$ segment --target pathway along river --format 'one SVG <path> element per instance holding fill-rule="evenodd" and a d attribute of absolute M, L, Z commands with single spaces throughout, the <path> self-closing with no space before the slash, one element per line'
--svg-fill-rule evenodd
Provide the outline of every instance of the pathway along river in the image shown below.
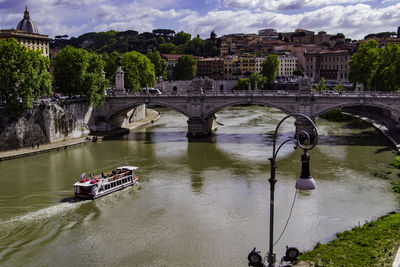
<path fill-rule="evenodd" d="M 273 108 L 252 106 L 228 108 L 218 113 L 218 121 L 222 123 L 214 137 L 208 140 L 189 142 L 186 137 L 186 117 L 174 111 L 160 108 L 161 119 L 148 127 L 114 140 L 8 161 L 0 162 L 0 266 L 218 266 L 247 266 L 247 255 L 255 246 L 264 253 L 268 251 L 269 193 L 269 158 L 272 152 L 272 135 L 277 123 L 286 115 Z M 317 189 L 310 193 L 298 192 L 287 229 L 275 248 L 280 260 L 286 245 L 296 246 L 302 251 L 310 249 L 318 242 L 329 242 L 338 233 L 397 209 L 398 199 L 391 191 L 389 182 L 373 175 L 385 170 L 395 154 L 381 135 L 363 123 L 335 123 L 318 120 L 317 124 L 320 134 L 320 144 L 311 151 L 311 172 L 317 183 Z M 139 167 L 137 173 L 142 181 L 140 188 L 129 188 L 93 201 L 70 202 L 73 191 L 72 185 L 83 171 L 89 172 L 126 161 Z M 280 152 L 277 162 L 277 170 L 275 236 L 279 236 L 286 222 L 295 193 L 294 184 L 300 172 L 300 151 L 294 150 L 292 145 L 286 145 Z M 283 138 L 295 129 L 291 123 L 284 123 L 281 128 Z"/>

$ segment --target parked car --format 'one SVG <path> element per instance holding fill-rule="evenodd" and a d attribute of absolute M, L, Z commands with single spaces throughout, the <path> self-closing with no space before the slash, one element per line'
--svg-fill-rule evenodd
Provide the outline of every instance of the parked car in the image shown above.
<path fill-rule="evenodd" d="M 143 88 L 143 92 L 145 93 L 154 94 L 161 94 L 161 91 L 159 89 L 151 88 Z"/>
<path fill-rule="evenodd" d="M 339 95 L 339 92 L 338 92 L 334 90 L 329 90 L 325 91 L 325 94 L 328 94 Z"/>
<path fill-rule="evenodd" d="M 283 90 L 277 90 L 277 94 L 283 95 L 287 95 L 289 93 L 287 91 Z"/>

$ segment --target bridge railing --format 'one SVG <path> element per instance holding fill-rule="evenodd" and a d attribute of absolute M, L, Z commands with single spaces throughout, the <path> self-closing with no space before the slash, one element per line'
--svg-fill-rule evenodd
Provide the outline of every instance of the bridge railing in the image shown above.
<path fill-rule="evenodd" d="M 315 91 L 307 92 L 303 92 L 296 90 L 255 90 L 250 91 L 246 90 L 224 91 L 216 91 L 205 91 L 201 93 L 196 93 L 190 92 L 186 93 L 178 92 L 172 92 L 157 94 L 153 94 L 145 92 L 127 92 L 123 94 L 114 96 L 113 97 L 145 96 L 147 97 L 158 98 L 174 96 L 180 97 L 194 96 L 198 95 L 211 96 L 258 96 L 256 95 L 265 96 L 279 96 L 281 97 L 286 96 L 309 95 L 331 97 L 400 97 L 400 92 L 373 91 L 358 91 L 328 92 L 321 92 Z"/>

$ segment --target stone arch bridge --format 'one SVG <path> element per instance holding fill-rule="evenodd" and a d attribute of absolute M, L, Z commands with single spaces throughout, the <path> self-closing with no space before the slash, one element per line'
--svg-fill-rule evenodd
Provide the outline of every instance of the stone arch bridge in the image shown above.
<path fill-rule="evenodd" d="M 392 134 L 400 133 L 400 128 L 396 131 L 400 121 L 400 94 L 385 92 L 344 92 L 340 94 L 317 93 L 312 91 L 304 92 L 300 91 L 248 91 L 227 93 L 213 92 L 189 92 L 185 94 L 166 94 L 152 95 L 143 93 L 139 94 L 125 94 L 118 96 L 107 97 L 105 104 L 95 110 L 92 126 L 98 130 L 112 130 L 120 128 L 123 121 L 127 119 L 128 111 L 137 106 L 144 104 L 171 108 L 185 115 L 188 119 L 188 137 L 199 137 L 211 134 L 215 126 L 215 113 L 228 106 L 241 105 L 262 105 L 276 108 L 288 114 L 299 113 L 306 115 L 313 119 L 329 111 L 340 108 L 345 111 L 356 115 L 360 115 L 387 127 Z M 307 122 L 296 121 L 296 130 L 307 130 Z"/>

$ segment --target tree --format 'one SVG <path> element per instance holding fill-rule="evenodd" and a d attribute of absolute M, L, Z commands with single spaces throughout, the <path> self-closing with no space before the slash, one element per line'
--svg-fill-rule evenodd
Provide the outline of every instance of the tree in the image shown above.
<path fill-rule="evenodd" d="M 376 69 L 371 79 L 370 86 L 371 90 L 386 91 L 398 91 L 400 88 L 400 48 L 398 44 L 386 44 L 384 48 L 379 49 L 379 55 L 378 62 L 376 65 Z"/>
<path fill-rule="evenodd" d="M 343 88 L 343 83 L 341 82 L 336 86 L 335 85 L 334 90 L 340 92 L 342 92 L 344 87 Z"/>
<path fill-rule="evenodd" d="M 197 56 L 201 56 L 205 54 L 205 41 L 200 38 L 197 37 L 192 40 L 186 43 L 184 51 L 185 54 L 188 54 Z"/>
<path fill-rule="evenodd" d="M 248 90 L 248 87 L 250 80 L 249 78 L 242 78 L 240 79 L 239 79 L 237 84 L 236 87 L 237 90 Z"/>
<path fill-rule="evenodd" d="M 267 81 L 267 78 L 260 74 L 261 73 L 255 72 L 257 73 L 252 73 L 250 78 L 251 86 L 254 90 L 255 86 L 255 83 L 257 83 L 257 85 L 258 89 L 262 89 Z"/>
<path fill-rule="evenodd" d="M 217 38 L 217 36 L 214 30 L 210 33 L 210 40 L 213 42 L 215 42 Z"/>
<path fill-rule="evenodd" d="M 177 46 L 175 44 L 171 43 L 163 43 L 165 44 L 161 44 L 158 46 L 158 50 L 162 53 L 167 54 L 176 54 L 177 52 Z"/>
<path fill-rule="evenodd" d="M 163 59 L 161 57 L 159 52 L 155 50 L 156 51 L 150 51 L 147 53 L 147 57 L 149 58 L 155 69 L 155 73 L 156 77 L 162 77 L 164 81 L 165 80 L 167 76 L 167 71 L 168 63 Z"/>
<path fill-rule="evenodd" d="M 298 76 L 299 76 L 303 77 L 304 75 L 304 70 L 300 68 L 296 68 L 293 72 L 293 75 Z"/>
<path fill-rule="evenodd" d="M 265 78 L 266 76 L 266 84 L 269 85 L 273 85 L 277 74 L 277 72 L 279 65 L 279 60 L 277 55 L 273 55 L 271 54 L 267 56 L 267 58 L 261 63 L 262 71 L 261 69 L 261 73 Z"/>
<path fill-rule="evenodd" d="M 104 70 L 106 75 L 106 79 L 108 79 L 111 85 L 115 84 L 115 72 L 117 68 L 117 62 L 120 57 L 120 55 L 118 52 L 114 51 L 110 54 L 104 53 L 101 55 L 105 65 L 104 66 Z"/>
<path fill-rule="evenodd" d="M 31 50 L 21 45 L 14 39 L 11 38 L 7 40 L 0 41 L 0 103 L 3 103 L 5 108 L 9 111 L 19 115 L 25 110 L 33 107 L 33 103 L 34 99 L 51 94 L 51 77 L 48 71 L 49 67 L 49 59 L 42 56 L 40 51 Z"/>
<path fill-rule="evenodd" d="M 362 83 L 365 90 L 370 90 L 370 84 L 373 76 L 378 67 L 379 53 L 378 42 L 374 40 L 370 40 L 361 44 L 360 45 L 358 50 L 351 58 L 349 62 L 350 67 L 349 80 L 354 83 Z"/>
<path fill-rule="evenodd" d="M 326 91 L 328 89 L 326 85 L 326 82 L 324 77 L 321 77 L 319 84 L 314 87 L 315 90 L 321 92 Z"/>
<path fill-rule="evenodd" d="M 135 51 L 124 53 L 121 60 L 121 66 L 125 74 L 124 79 L 125 84 L 125 89 L 129 91 L 140 91 L 147 86 L 152 87 L 155 83 L 155 69 L 149 58 L 144 55 L 140 53 Z"/>
<path fill-rule="evenodd" d="M 100 57 L 96 54 L 87 52 L 86 50 L 74 48 L 71 46 L 67 46 L 54 58 L 54 75 L 55 85 L 58 91 L 69 96 L 76 95 L 85 95 L 90 103 L 96 106 L 103 102 L 106 88 L 109 82 L 103 77 L 103 63 Z"/>
<path fill-rule="evenodd" d="M 174 68 L 174 75 L 176 80 L 189 80 L 193 79 L 196 75 L 197 68 L 196 67 L 196 62 L 192 56 L 188 55 L 181 55 L 183 56 L 179 57 Z"/>
<path fill-rule="evenodd" d="M 172 39 L 172 41 L 175 45 L 180 46 L 178 45 L 183 45 L 190 41 L 191 39 L 191 34 L 181 31 L 176 34 L 175 35 Z"/>

